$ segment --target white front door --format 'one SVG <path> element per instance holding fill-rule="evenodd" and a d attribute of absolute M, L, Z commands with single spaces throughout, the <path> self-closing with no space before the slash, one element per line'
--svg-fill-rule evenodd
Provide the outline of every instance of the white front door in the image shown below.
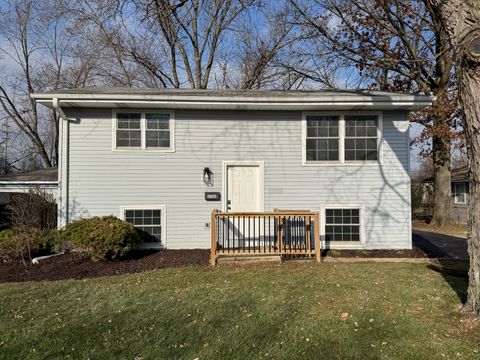
<path fill-rule="evenodd" d="M 227 165 L 226 172 L 227 170 L 226 210 L 230 212 L 258 212 L 263 211 L 263 190 L 262 186 L 263 182 L 263 173 L 260 165 Z"/>

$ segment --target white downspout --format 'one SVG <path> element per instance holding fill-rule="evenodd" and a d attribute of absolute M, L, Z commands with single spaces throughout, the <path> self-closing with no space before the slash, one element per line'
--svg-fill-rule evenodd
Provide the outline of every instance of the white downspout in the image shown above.
<path fill-rule="evenodd" d="M 68 224 L 68 180 L 68 147 L 69 125 L 68 119 L 62 108 L 60 106 L 60 102 L 58 98 L 54 97 L 52 100 L 53 107 L 59 115 L 59 150 L 58 154 L 59 158 L 57 159 L 58 163 L 58 181 L 59 187 L 57 196 L 59 209 L 58 208 L 57 223 L 58 228 L 61 228 Z"/>

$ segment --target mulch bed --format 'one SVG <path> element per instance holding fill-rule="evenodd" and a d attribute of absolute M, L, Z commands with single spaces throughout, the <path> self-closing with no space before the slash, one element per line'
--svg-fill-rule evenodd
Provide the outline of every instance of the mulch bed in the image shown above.
<path fill-rule="evenodd" d="M 127 258 L 115 261 L 101 261 L 93 262 L 86 254 L 78 253 L 72 253 L 55 257 L 42 261 L 36 265 L 29 263 L 25 266 L 22 261 L 10 262 L 0 262 L 0 282 L 17 282 L 91 278 L 105 276 L 112 276 L 164 268 L 190 266 L 208 266 L 210 250 L 206 249 L 196 249 L 194 250 L 179 250 L 145 251 L 134 253 Z M 340 257 L 377 258 L 416 258 L 439 257 L 438 254 L 427 253 L 419 248 L 414 248 L 410 250 L 322 250 L 322 256 Z"/>
<path fill-rule="evenodd" d="M 86 254 L 78 253 L 72 253 L 55 257 L 41 261 L 40 264 L 34 265 L 28 262 L 25 266 L 22 261 L 0 263 L 0 282 L 16 282 L 73 279 L 79 279 L 135 273 L 162 268 L 177 267 L 196 265 L 204 266 L 208 265 L 210 250 L 198 249 L 196 250 L 179 250 L 145 251 L 134 253 L 125 259 L 114 261 L 101 261 L 93 262 Z"/>
<path fill-rule="evenodd" d="M 361 258 L 432 258 L 443 257 L 443 254 L 436 254 L 424 251 L 425 250 L 415 247 L 410 250 L 323 250 L 321 257 L 328 256 L 334 257 Z"/>

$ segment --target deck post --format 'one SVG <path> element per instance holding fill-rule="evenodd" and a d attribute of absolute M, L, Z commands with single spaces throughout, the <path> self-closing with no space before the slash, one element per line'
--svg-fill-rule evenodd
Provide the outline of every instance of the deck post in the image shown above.
<path fill-rule="evenodd" d="M 216 265 L 217 249 L 217 238 L 216 240 L 217 234 L 216 228 L 217 223 L 216 214 L 218 212 L 217 210 L 213 210 L 211 214 L 211 221 L 210 225 L 211 229 L 211 244 L 210 261 L 210 265 L 214 266 Z"/>
<path fill-rule="evenodd" d="M 320 230 L 319 221 L 319 214 L 318 212 L 314 214 L 314 226 L 315 246 L 315 254 L 316 262 L 320 262 L 321 258 L 320 239 L 320 235 L 319 228 Z"/>
<path fill-rule="evenodd" d="M 311 256 L 311 219 L 310 215 L 309 215 L 305 217 L 306 231 L 306 243 L 307 257 L 310 258 Z"/>

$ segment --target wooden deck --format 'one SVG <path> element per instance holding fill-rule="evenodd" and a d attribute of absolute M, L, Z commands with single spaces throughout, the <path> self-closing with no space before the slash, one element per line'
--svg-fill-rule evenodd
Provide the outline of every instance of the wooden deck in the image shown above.
<path fill-rule="evenodd" d="M 269 256 L 269 255 L 282 257 L 291 256 L 315 257 L 316 261 L 320 262 L 319 213 L 310 211 L 288 210 L 280 210 L 271 212 L 254 212 L 250 213 L 238 212 L 225 212 L 213 211 L 211 215 L 211 248 L 210 263 L 215 266 L 218 258 L 222 256 Z"/>

